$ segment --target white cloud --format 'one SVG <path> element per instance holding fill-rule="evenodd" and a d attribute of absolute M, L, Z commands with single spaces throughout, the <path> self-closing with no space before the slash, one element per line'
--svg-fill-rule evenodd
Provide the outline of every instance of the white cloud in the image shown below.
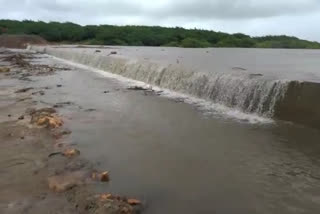
<path fill-rule="evenodd" d="M 252 35 L 281 34 L 285 34 L 297 36 L 307 39 L 320 41 L 320 33 L 316 27 L 320 21 L 320 1 L 316 0 L 174 0 L 161 0 L 155 1 L 143 0 L 52 0 L 0 0 L 0 18 L 17 19 L 21 20 L 28 19 L 50 21 L 70 21 L 81 24 L 116 24 L 123 25 L 127 24 L 146 25 L 180 26 L 190 28 L 202 28 L 228 32 L 232 33 L 237 32 L 243 32 Z"/>

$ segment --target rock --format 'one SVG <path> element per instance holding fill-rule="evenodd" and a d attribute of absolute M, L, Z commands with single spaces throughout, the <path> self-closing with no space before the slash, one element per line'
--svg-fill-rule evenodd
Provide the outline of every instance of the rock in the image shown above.
<path fill-rule="evenodd" d="M 29 88 L 25 88 L 17 90 L 15 93 L 24 93 L 35 88 L 31 87 L 27 87 Z"/>
<path fill-rule="evenodd" d="M 106 171 L 101 173 L 95 172 L 93 172 L 91 176 L 92 179 L 94 180 L 98 180 L 102 182 L 106 182 L 110 181 L 109 173 L 110 172 Z"/>
<path fill-rule="evenodd" d="M 108 193 L 104 194 L 101 194 L 99 197 L 100 200 L 102 201 L 110 199 L 112 199 L 113 195 L 112 197 L 112 194 Z"/>
<path fill-rule="evenodd" d="M 18 120 L 24 120 L 24 116 L 23 115 L 19 117 Z"/>
<path fill-rule="evenodd" d="M 62 119 L 55 115 L 53 114 L 57 111 L 55 109 L 51 108 L 41 108 L 43 109 L 33 110 L 28 110 L 31 116 L 31 123 L 40 126 L 44 126 L 48 128 L 52 128 L 52 129 L 60 127 L 64 124 L 63 123 Z"/>
<path fill-rule="evenodd" d="M 62 87 L 62 85 L 60 84 L 55 85 L 58 87 Z"/>
<path fill-rule="evenodd" d="M 5 73 L 10 72 L 10 68 L 4 67 L 0 67 L 0 73 Z"/>
<path fill-rule="evenodd" d="M 114 55 L 118 53 L 115 51 L 111 51 L 108 56 L 110 55 Z"/>
<path fill-rule="evenodd" d="M 12 117 L 12 115 L 10 114 L 8 114 L 8 117 Z"/>
<path fill-rule="evenodd" d="M 48 128 L 52 128 L 52 129 L 60 127 L 64 124 L 63 123 L 62 119 L 55 115 L 53 114 L 56 113 L 56 110 L 52 108 L 43 108 L 41 109 L 35 110 L 33 109 L 28 111 L 31 116 L 31 123 L 40 126 L 44 126 Z"/>
<path fill-rule="evenodd" d="M 39 118 L 36 123 L 39 126 L 46 126 L 46 127 L 54 129 L 55 128 L 61 127 L 63 125 L 63 121 L 59 117 L 52 115 L 48 116 L 44 116 Z"/>
<path fill-rule="evenodd" d="M 80 151 L 76 149 L 70 148 L 69 148 L 65 150 L 61 153 L 65 156 L 68 157 L 72 157 L 80 155 Z"/>
<path fill-rule="evenodd" d="M 95 53 L 100 53 L 102 51 L 100 50 L 95 50 Z"/>
<path fill-rule="evenodd" d="M 110 91 L 104 91 L 103 93 L 108 94 L 106 93 L 110 93 Z"/>
<path fill-rule="evenodd" d="M 127 199 L 127 203 L 134 206 L 136 205 L 140 205 L 141 203 L 141 201 L 136 199 Z"/>
<path fill-rule="evenodd" d="M 108 182 L 110 179 L 109 180 L 109 175 L 108 171 L 101 173 L 100 177 L 100 181 L 104 182 Z"/>
<path fill-rule="evenodd" d="M 138 211 L 134 210 L 134 208 L 126 202 L 122 200 L 112 199 L 107 199 L 109 200 L 99 201 L 98 206 L 95 210 L 94 214 L 103 214 L 107 213 L 112 214 L 129 214 L 140 213 L 139 209 Z"/>
<path fill-rule="evenodd" d="M 121 197 L 116 195 L 113 195 L 109 193 L 105 193 L 98 196 L 98 208 L 97 210 L 99 214 L 106 213 L 140 213 L 142 208 L 142 204 L 140 200 L 134 199 L 126 199 L 125 197 Z"/>
<path fill-rule="evenodd" d="M 131 90 L 135 90 L 140 91 L 138 90 L 142 91 L 149 90 L 145 88 L 140 86 L 132 86 L 134 87 L 129 87 L 126 89 Z"/>

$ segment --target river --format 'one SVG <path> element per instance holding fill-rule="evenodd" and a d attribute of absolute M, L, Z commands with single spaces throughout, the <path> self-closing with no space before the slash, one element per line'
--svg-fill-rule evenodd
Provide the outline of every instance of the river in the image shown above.
<path fill-rule="evenodd" d="M 72 48 L 47 48 L 46 52 L 55 56 L 94 67 L 95 69 L 73 64 L 73 71 L 64 71 L 50 78 L 39 77 L 38 86 L 62 84 L 63 87 L 52 90 L 44 97 L 38 98 L 45 103 L 52 103 L 69 101 L 76 104 L 61 109 L 61 113 L 67 117 L 66 124 L 73 131 L 69 143 L 76 143 L 83 155 L 101 168 L 110 170 L 112 180 L 108 186 L 97 187 L 98 192 L 116 192 L 120 194 L 136 196 L 148 204 L 144 213 L 169 213 L 268 214 L 272 213 L 291 214 L 314 214 L 320 212 L 320 131 L 316 128 L 310 128 L 318 125 L 319 118 L 315 118 L 315 122 L 309 124 L 296 118 L 286 120 L 273 114 L 278 101 L 286 98 L 288 87 L 285 83 L 296 82 L 317 84 L 318 78 L 316 67 L 320 53 L 316 51 L 304 51 L 266 50 L 266 59 L 268 54 L 272 55 L 269 64 L 274 61 L 279 72 L 288 71 L 275 76 L 277 69 L 266 72 L 267 64 L 259 70 L 252 69 L 258 63 L 268 63 L 260 59 L 263 50 L 243 50 L 246 60 L 236 57 L 242 50 L 226 49 L 217 50 L 220 54 L 225 52 L 225 61 L 218 60 L 223 68 L 229 68 L 228 78 L 232 78 L 232 74 L 238 72 L 237 80 L 224 82 L 228 87 L 218 86 L 220 99 L 207 99 L 203 89 L 196 87 L 190 91 L 189 76 L 179 73 L 175 80 L 180 87 L 173 88 L 171 75 L 169 80 L 162 76 L 160 84 L 150 75 L 146 76 L 148 72 L 163 71 L 164 66 L 172 66 L 165 73 L 183 65 L 194 65 L 193 57 L 187 58 L 189 49 L 186 50 L 186 63 L 172 56 L 175 51 L 181 52 L 185 49 L 175 49 L 165 56 L 172 61 L 161 62 L 159 53 L 168 52 L 168 48 L 158 48 L 154 56 L 150 53 L 155 48 L 147 48 L 143 52 L 140 48 Z M 249 109 L 250 104 L 243 106 L 236 100 L 223 99 L 223 95 L 238 96 L 240 91 L 248 93 L 247 88 L 257 89 L 257 84 L 261 84 L 255 102 L 267 102 L 260 97 L 265 93 L 277 98 L 271 106 L 272 99 L 268 99 L 268 107 Z M 162 91 L 159 96 L 142 91 L 128 90 L 128 85 L 142 84 L 101 71 L 104 62 L 114 63 L 110 72 L 150 84 L 157 90 Z M 141 62 L 148 61 L 147 56 L 162 65 L 148 64 L 149 69 L 145 69 Z M 310 117 L 318 116 L 319 110 L 310 116 L 310 111 L 304 111 L 294 113 Z M 198 69 L 212 67 L 211 60 L 203 60 L 209 64 L 204 66 L 198 59 Z M 216 51 L 215 49 L 199 49 L 203 55 Z M 134 76 L 128 65 L 138 66 L 140 62 L 140 67 L 135 70 Z M 313 103 L 305 103 L 306 109 L 318 103 L 316 99 Z M 117 50 L 117 56 L 102 55 Z M 210 108 L 205 108 L 201 100 L 205 103 L 212 102 Z M 137 54 L 138 58 L 130 57 L 136 51 L 145 53 Z M 194 68 L 185 72 L 196 76 Z M 315 92 L 306 88 L 312 99 Z M 269 82 L 278 84 L 282 87 L 269 86 Z M 109 61 L 108 57 L 114 59 L 121 61 Z M 214 108 L 224 106 L 224 110 Z M 290 107 L 286 101 L 285 109 Z M 304 73 L 299 73 L 300 69 L 304 69 Z M 246 77 L 243 83 L 238 82 Z M 237 88 L 231 87 L 237 83 Z M 99 61 L 105 57 L 106 61 Z M 98 49 L 103 52 L 94 52 Z M 213 78 L 211 73 L 208 78 Z"/>

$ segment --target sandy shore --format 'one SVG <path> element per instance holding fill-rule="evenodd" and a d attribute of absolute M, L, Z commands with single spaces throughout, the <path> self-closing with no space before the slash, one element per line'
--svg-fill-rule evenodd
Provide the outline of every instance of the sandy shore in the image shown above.
<path fill-rule="evenodd" d="M 81 152 L 73 145 L 69 143 L 68 138 L 71 132 L 65 124 L 63 116 L 58 111 L 61 107 L 71 103 L 57 103 L 53 106 L 36 101 L 38 96 L 47 96 L 47 92 L 53 88 L 47 87 L 38 87 L 33 85 L 32 77 L 44 76 L 49 79 L 62 70 L 66 71 L 70 68 L 53 65 L 34 63 L 39 59 L 47 56 L 23 51 L 1 50 L 0 57 L 0 164 L 0 213 L 42 213 L 136 213 L 141 211 L 141 205 L 139 200 L 119 196 L 109 193 L 97 194 L 94 190 L 96 185 L 108 185 L 110 173 L 96 170 L 94 165 L 82 157 Z M 56 85 L 57 89 L 62 85 Z"/>

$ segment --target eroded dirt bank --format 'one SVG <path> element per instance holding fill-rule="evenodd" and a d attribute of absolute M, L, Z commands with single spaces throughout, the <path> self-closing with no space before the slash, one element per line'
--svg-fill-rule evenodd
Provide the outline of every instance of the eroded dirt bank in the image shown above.
<path fill-rule="evenodd" d="M 40 64 L 37 60 L 47 56 L 30 52 L 1 49 L 0 54 L 0 174 L 0 213 L 42 213 L 132 213 L 137 213 L 141 211 L 142 205 L 140 201 L 136 199 L 116 195 L 116 193 L 94 193 L 95 185 L 107 185 L 112 177 L 108 171 L 96 170 L 95 165 L 84 159 L 78 149 L 73 144 L 69 143 L 68 138 L 72 131 L 67 126 L 64 122 L 65 118 L 58 110 L 64 106 L 73 104 L 69 102 L 56 103 L 52 105 L 37 101 L 38 96 L 46 96 L 51 87 L 39 87 L 33 84 L 33 77 L 45 76 L 49 78 L 61 71 L 68 71 L 70 68 L 54 65 Z M 57 89 L 63 86 L 56 84 Z"/>

